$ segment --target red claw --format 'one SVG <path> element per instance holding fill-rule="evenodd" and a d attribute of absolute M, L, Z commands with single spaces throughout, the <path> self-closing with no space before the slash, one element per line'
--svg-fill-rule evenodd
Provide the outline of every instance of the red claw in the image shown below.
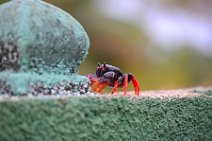
<path fill-rule="evenodd" d="M 94 84 L 94 92 L 101 93 L 102 93 L 103 89 L 109 84 L 105 83 L 99 83 L 99 80 L 97 80 Z"/>
<path fill-rule="evenodd" d="M 88 77 L 90 81 L 90 86 L 92 86 L 97 80 L 98 82 L 98 79 L 96 75 L 92 74 L 89 74 L 85 76 Z"/>

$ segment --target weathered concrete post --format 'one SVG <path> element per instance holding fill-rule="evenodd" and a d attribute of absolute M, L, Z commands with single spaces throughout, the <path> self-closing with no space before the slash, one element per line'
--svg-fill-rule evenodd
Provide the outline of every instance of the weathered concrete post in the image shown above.
<path fill-rule="evenodd" d="M 31 94 L 35 95 L 40 94 L 47 94 L 51 95 L 60 94 L 64 95 L 76 93 L 85 93 L 89 86 L 88 78 L 78 75 L 78 67 L 84 60 L 88 52 L 89 44 L 89 39 L 85 31 L 78 21 L 77 21 L 70 15 L 64 11 L 54 6 L 40 0 L 13 0 L 0 6 L 0 82 L 0 94 L 2 95 L 6 94 L 13 95 Z"/>

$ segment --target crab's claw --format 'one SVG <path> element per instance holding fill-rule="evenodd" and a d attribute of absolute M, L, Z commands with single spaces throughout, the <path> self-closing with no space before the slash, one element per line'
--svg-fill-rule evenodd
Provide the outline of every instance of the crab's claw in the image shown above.
<path fill-rule="evenodd" d="M 103 89 L 109 84 L 106 82 L 102 82 L 98 81 L 101 79 L 97 80 L 94 84 L 94 92 L 101 93 L 102 93 Z"/>
<path fill-rule="evenodd" d="M 92 74 L 89 74 L 85 76 L 88 77 L 90 81 L 90 86 L 92 86 L 98 79 L 96 75 Z"/>
<path fill-rule="evenodd" d="M 90 86 L 94 85 L 93 86 L 93 91 L 97 93 L 102 93 L 103 89 L 108 85 L 108 80 L 103 77 L 99 78 L 94 74 L 89 74 L 85 76 L 88 77 L 90 81 Z"/>
<path fill-rule="evenodd" d="M 132 74 L 132 81 L 135 91 L 135 95 L 139 96 L 140 90 L 140 86 L 138 81 L 135 76 L 135 75 Z"/>

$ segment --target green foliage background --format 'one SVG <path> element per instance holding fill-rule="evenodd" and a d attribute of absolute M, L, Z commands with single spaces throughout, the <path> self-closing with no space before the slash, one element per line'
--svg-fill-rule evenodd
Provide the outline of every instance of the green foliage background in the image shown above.
<path fill-rule="evenodd" d="M 113 140 L 121 141 L 122 140 L 140 140 L 150 141 L 154 140 L 161 141 L 168 140 L 193 141 L 195 140 L 208 141 L 212 140 L 212 98 L 204 96 L 193 98 L 171 99 L 132 99 L 125 97 L 108 97 L 87 97 L 53 98 L 46 97 L 46 98 L 27 99 L 27 98 L 20 100 L 5 100 L 0 102 L 0 140 L 5 141 L 42 141 L 46 140 L 57 141 L 78 141 Z"/>
<path fill-rule="evenodd" d="M 148 89 L 166 89 L 184 87 L 190 87 L 202 85 L 205 86 L 211 86 L 212 82 L 212 57 L 203 55 L 192 47 L 189 43 L 180 45 L 171 51 L 165 49 L 159 45 L 154 43 L 151 37 L 147 36 L 145 29 L 146 27 L 141 28 L 131 23 L 112 18 L 101 13 L 95 4 L 95 0 L 52 0 L 45 0 L 45 1 L 63 9 L 73 16 L 83 25 L 89 36 L 91 44 L 91 48 L 89 50 L 89 54 L 85 61 L 80 68 L 80 74 L 83 75 L 94 73 L 98 62 L 104 62 L 112 64 L 119 67 L 125 72 L 133 72 L 137 77 L 143 90 Z M 207 9 L 207 6 L 211 4 L 206 0 L 198 1 L 182 0 L 174 1 L 160 0 L 160 4 L 164 6 L 161 8 L 171 12 L 173 9 L 177 9 L 181 12 L 187 14 L 195 15 L 201 18 L 207 16 L 209 12 L 198 12 L 199 9 L 192 9 L 192 5 L 197 5 L 203 9 Z M 2 0 L 0 3 L 4 3 L 10 0 Z M 139 19 L 143 18 L 141 13 Z M 169 49 L 173 49 L 171 45 Z M 153 6 L 154 2 L 152 2 Z"/>

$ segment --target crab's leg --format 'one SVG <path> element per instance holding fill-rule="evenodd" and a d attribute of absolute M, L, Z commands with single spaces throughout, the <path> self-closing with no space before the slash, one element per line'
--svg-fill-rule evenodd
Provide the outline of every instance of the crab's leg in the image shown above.
<path fill-rule="evenodd" d="M 121 75 L 115 83 L 113 89 L 111 93 L 114 94 L 116 92 L 118 92 L 118 87 L 122 86 L 122 82 L 123 78 Z"/>
<path fill-rule="evenodd" d="M 118 92 L 118 86 L 121 84 L 119 82 L 115 82 L 113 89 L 111 93 L 111 94 L 115 94 L 113 93 Z"/>
<path fill-rule="evenodd" d="M 128 74 L 125 74 L 124 77 L 124 82 L 123 86 L 124 90 L 124 96 L 128 95 L 126 94 L 128 86 Z"/>
<path fill-rule="evenodd" d="M 127 93 L 126 95 L 128 84 L 128 74 L 124 74 L 124 76 L 119 78 L 115 83 L 113 88 L 112 93 L 113 94 L 116 92 L 118 92 L 118 87 L 123 87 L 124 89 L 124 94 L 126 97 Z M 122 81 L 123 79 L 123 83 Z"/>
<path fill-rule="evenodd" d="M 140 89 L 139 83 L 135 76 L 136 75 L 132 75 L 132 81 L 135 91 L 135 95 L 139 95 Z"/>

